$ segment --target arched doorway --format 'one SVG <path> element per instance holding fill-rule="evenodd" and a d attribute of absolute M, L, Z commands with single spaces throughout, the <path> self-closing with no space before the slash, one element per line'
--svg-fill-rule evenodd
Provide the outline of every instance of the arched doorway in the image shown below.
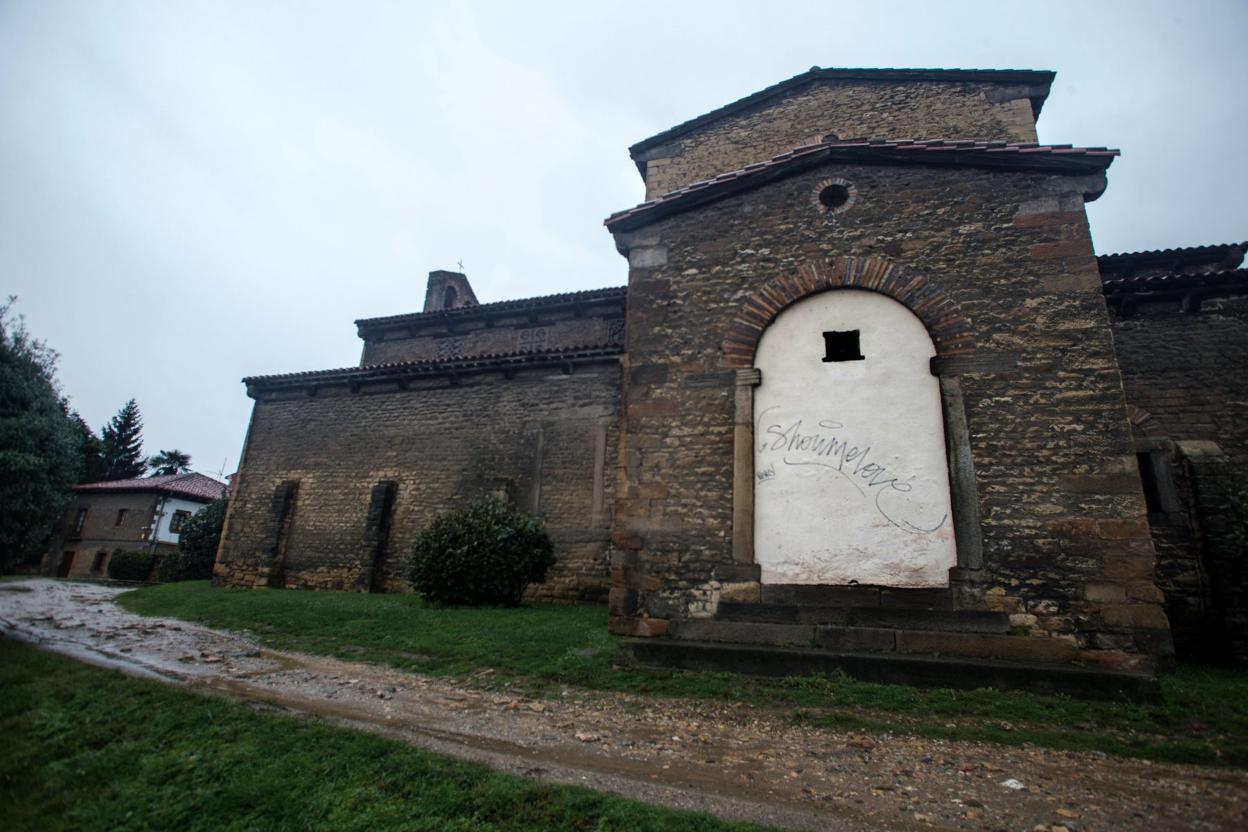
<path fill-rule="evenodd" d="M 754 554 L 765 584 L 866 584 L 901 587 L 936 587 L 949 585 L 949 569 L 957 564 L 939 383 L 928 365 L 936 350 L 924 324 L 902 304 L 882 294 L 860 289 L 839 289 L 812 295 L 781 312 L 762 335 L 753 361 L 763 380 L 754 393 Z"/>

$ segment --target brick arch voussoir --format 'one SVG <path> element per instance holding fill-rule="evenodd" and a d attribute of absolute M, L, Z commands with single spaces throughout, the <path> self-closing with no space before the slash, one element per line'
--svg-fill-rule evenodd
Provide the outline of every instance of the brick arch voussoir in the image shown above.
<path fill-rule="evenodd" d="M 846 256 L 827 261 L 808 261 L 794 271 L 775 276 L 753 291 L 727 329 L 721 347 L 721 366 L 728 369 L 744 369 L 753 366 L 755 351 L 764 331 L 785 308 L 811 295 L 838 288 L 858 288 L 877 292 L 900 302 L 914 313 L 925 325 L 940 357 L 973 353 L 976 345 L 971 325 L 958 306 L 941 288 L 922 275 L 916 274 L 900 264 L 881 257 Z"/>

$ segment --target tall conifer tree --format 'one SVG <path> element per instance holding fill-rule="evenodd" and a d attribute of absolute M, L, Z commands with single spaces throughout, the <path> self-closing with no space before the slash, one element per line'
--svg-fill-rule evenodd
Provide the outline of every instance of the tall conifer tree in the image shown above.
<path fill-rule="evenodd" d="M 81 481 L 86 482 L 95 482 L 103 480 L 107 474 L 103 451 L 103 444 L 101 438 L 94 433 L 82 417 L 75 411 L 71 411 L 69 418 L 80 441 L 82 456 L 82 468 Z"/>
<path fill-rule="evenodd" d="M 146 468 L 142 450 L 142 421 L 137 402 L 131 398 L 102 430 L 103 450 L 106 475 L 103 479 L 110 480 L 132 479 L 142 476 Z"/>

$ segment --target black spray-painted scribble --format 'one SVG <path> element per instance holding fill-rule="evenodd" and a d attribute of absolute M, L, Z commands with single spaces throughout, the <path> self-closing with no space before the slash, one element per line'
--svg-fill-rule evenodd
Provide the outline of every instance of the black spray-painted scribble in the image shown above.
<path fill-rule="evenodd" d="M 908 507 L 898 502 L 913 490 L 912 477 L 907 478 L 884 465 L 870 460 L 872 447 L 855 445 L 840 434 L 845 425 L 832 419 L 819 420 L 815 431 L 803 431 L 803 420 L 797 419 L 787 423 L 770 421 L 767 414 L 780 408 L 776 406 L 761 411 L 755 426 L 760 454 L 779 453 L 784 466 L 814 466 L 831 470 L 841 475 L 865 498 L 870 499 L 878 512 L 895 527 L 914 534 L 932 534 L 942 528 L 948 520 L 948 514 L 943 515 L 935 525 L 914 523 L 902 516 Z M 770 467 L 774 475 L 774 462 Z"/>

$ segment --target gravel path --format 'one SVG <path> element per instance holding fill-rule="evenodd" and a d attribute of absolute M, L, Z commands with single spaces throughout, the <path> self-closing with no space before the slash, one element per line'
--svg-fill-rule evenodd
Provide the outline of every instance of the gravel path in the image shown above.
<path fill-rule="evenodd" d="M 1248 773 L 1123 759 L 1102 755 L 884 735 L 849 734 L 792 724 L 781 716 L 748 706 L 569 690 L 556 697 L 539 700 L 377 666 L 263 649 L 248 635 L 213 630 L 172 619 L 145 618 L 127 613 L 112 602 L 119 589 L 37 579 L 0 585 L 0 633 L 103 667 L 280 708 L 392 736 L 435 751 L 482 762 L 501 770 L 550 781 L 583 785 L 650 802 L 795 829 L 830 830 L 948 829 L 1094 832 L 1098 830 L 1226 830 L 1247 828 Z"/>

